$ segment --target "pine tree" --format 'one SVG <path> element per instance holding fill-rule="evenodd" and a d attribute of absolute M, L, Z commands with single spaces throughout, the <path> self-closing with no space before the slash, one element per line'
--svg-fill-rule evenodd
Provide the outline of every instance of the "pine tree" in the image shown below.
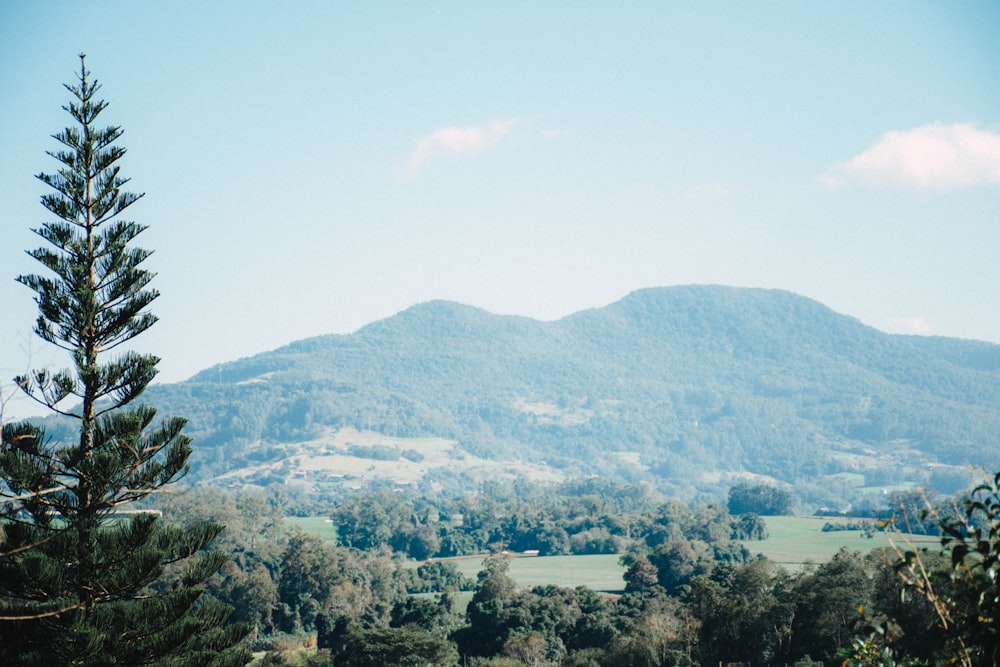
<path fill-rule="evenodd" d="M 130 180 L 120 175 L 121 127 L 98 128 L 95 121 L 108 104 L 95 96 L 100 87 L 90 76 L 81 53 L 78 85 L 66 85 L 73 98 L 64 108 L 76 123 L 53 136 L 62 147 L 47 153 L 61 164 L 57 173 L 37 175 L 51 190 L 40 202 L 57 219 L 34 230 L 48 245 L 28 252 L 47 270 L 47 275 L 22 275 L 16 279 L 34 292 L 39 311 L 34 331 L 44 340 L 70 353 L 73 368 L 55 373 L 43 369 L 14 379 L 28 396 L 79 424 L 79 439 L 53 443 L 41 427 L 25 422 L 3 425 L 0 447 L 0 665 L 243 665 L 250 657 L 238 644 L 248 628 L 225 623 L 230 609 L 203 594 L 202 583 L 226 562 L 226 554 L 205 550 L 223 527 L 211 524 L 180 528 L 163 524 L 156 514 L 124 509 L 185 475 L 191 440 L 181 433 L 186 420 L 175 416 L 154 425 L 155 409 L 134 403 L 155 375 L 158 357 L 120 349 L 158 320 L 146 309 L 159 293 L 148 286 L 154 275 L 141 266 L 151 253 L 132 244 L 145 227 L 120 216 L 142 196 L 121 190 Z"/>

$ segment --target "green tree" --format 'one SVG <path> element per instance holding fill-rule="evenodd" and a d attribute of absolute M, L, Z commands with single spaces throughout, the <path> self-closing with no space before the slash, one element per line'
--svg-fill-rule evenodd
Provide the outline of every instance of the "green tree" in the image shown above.
<path fill-rule="evenodd" d="M 579 617 L 571 631 L 565 638 L 564 643 L 569 650 L 576 650 L 592 648 L 602 648 L 608 645 L 615 635 L 616 631 L 611 616 L 615 603 L 609 600 L 601 594 L 589 588 L 581 586 L 575 589 L 575 605 L 579 610 Z"/>
<path fill-rule="evenodd" d="M 790 601 L 788 574 L 767 561 L 756 561 L 749 564 L 736 566 L 719 565 L 710 576 L 697 577 L 691 581 L 691 597 L 694 613 L 701 622 L 701 636 L 700 647 L 702 665 L 731 662 L 774 663 L 784 654 L 791 632 L 794 609 Z"/>
<path fill-rule="evenodd" d="M 768 533 L 766 523 L 760 516 L 753 513 L 746 513 L 734 518 L 732 526 L 732 539 L 737 540 L 764 540 L 768 538 Z"/>
<path fill-rule="evenodd" d="M 73 98 L 65 109 L 76 123 L 53 136 L 63 147 L 48 153 L 61 164 L 57 173 L 37 176 L 52 190 L 40 202 L 56 219 L 34 230 L 48 245 L 28 252 L 52 275 L 21 275 L 17 280 L 35 292 L 39 313 L 34 330 L 39 337 L 71 354 L 73 369 L 54 372 L 39 369 L 15 380 L 29 397 L 80 424 L 77 442 L 51 442 L 43 429 L 26 421 L 3 426 L 0 453 L 0 493 L 18 500 L 0 505 L 4 537 L 0 557 L 0 664 L 146 665 L 239 665 L 250 657 L 235 646 L 246 632 L 244 625 L 224 625 L 229 608 L 203 595 L 203 583 L 227 561 L 225 554 L 204 551 L 223 527 L 205 523 L 183 529 L 165 525 L 152 513 L 125 513 L 125 508 L 183 476 L 191 449 L 190 439 L 180 433 L 186 421 L 178 416 L 154 426 L 155 411 L 148 406 L 126 407 L 139 397 L 156 373 L 157 357 L 128 350 L 108 359 L 106 353 L 129 342 L 157 321 L 146 308 L 159 294 L 148 286 L 154 275 L 140 266 L 151 252 L 131 244 L 145 228 L 119 216 L 142 196 L 125 192 L 119 162 L 126 150 L 116 143 L 123 129 L 95 125 L 107 102 L 95 98 L 99 84 L 91 79 L 81 54 L 78 85 L 66 86 Z M 78 407 L 63 407 L 75 398 Z"/>
<path fill-rule="evenodd" d="M 699 623 L 689 608 L 677 598 L 663 595 L 660 589 L 652 589 L 643 594 L 642 600 L 637 600 L 634 595 L 622 597 L 626 607 L 621 610 L 628 619 L 625 624 L 624 631 L 609 642 L 610 651 L 607 661 L 602 663 L 611 667 L 662 667 L 693 664 L 693 656 L 699 637 Z"/>
<path fill-rule="evenodd" d="M 224 565 L 218 576 L 210 581 L 210 592 L 218 598 L 225 601 L 233 607 L 233 619 L 246 623 L 260 632 L 272 632 L 276 629 L 273 619 L 273 613 L 278 603 L 278 591 L 269 571 L 263 563 L 257 563 L 246 572 L 233 560 Z"/>
<path fill-rule="evenodd" d="M 626 572 L 623 576 L 626 582 L 625 591 L 639 591 L 654 585 L 658 584 L 658 569 L 646 557 L 640 557 L 630 561 Z"/>
<path fill-rule="evenodd" d="M 332 519 L 338 530 L 338 536 L 343 545 L 363 550 L 376 549 L 388 544 L 394 533 L 398 533 L 401 522 L 399 517 L 388 513 L 400 503 L 384 490 L 374 493 L 370 493 L 347 499 L 338 506 L 332 515 Z"/>
<path fill-rule="evenodd" d="M 668 542 L 657 547 L 646 559 L 656 569 L 659 585 L 672 595 L 678 588 L 689 584 L 692 578 L 710 573 L 715 565 L 711 548 L 701 540 L 682 540 Z"/>
<path fill-rule="evenodd" d="M 764 484 L 752 485 L 744 482 L 730 488 L 728 496 L 728 509 L 731 514 L 736 515 L 750 513 L 762 515 L 782 515 L 791 513 L 792 503 L 792 497 L 788 491 Z"/>
<path fill-rule="evenodd" d="M 311 627 L 316 614 L 323 609 L 331 593 L 331 588 L 342 579 L 342 565 L 335 549 L 324 544 L 319 537 L 300 533 L 292 536 L 282 556 L 279 567 L 280 573 L 277 584 L 278 600 L 281 606 L 278 622 L 280 629 L 291 632 Z"/>
<path fill-rule="evenodd" d="M 281 499 L 278 494 L 272 492 L 268 493 L 251 487 L 243 489 L 236 498 L 236 508 L 239 513 L 238 523 L 242 525 L 243 530 L 240 536 L 240 547 L 259 558 L 272 562 L 277 559 L 285 537 L 284 517 L 279 504 Z"/>
<path fill-rule="evenodd" d="M 859 553 L 841 549 L 832 560 L 800 575 L 793 588 L 792 595 L 795 605 L 789 658 L 797 659 L 807 655 L 832 665 L 841 650 L 848 645 L 859 619 L 858 608 L 865 608 L 871 605 L 874 584 L 867 571 L 867 566 Z"/>
<path fill-rule="evenodd" d="M 176 488 L 165 498 L 157 498 L 157 507 L 161 510 L 163 518 L 169 524 L 186 526 L 207 522 L 226 526 L 212 543 L 212 548 L 232 553 L 245 547 L 243 538 L 244 526 L 242 516 L 232 495 L 219 487 L 205 486 L 199 487 Z"/>
<path fill-rule="evenodd" d="M 525 633 L 514 634 L 505 641 L 503 647 L 503 654 L 508 657 L 513 658 L 527 667 L 543 664 L 546 658 L 547 646 L 545 637 L 539 632 L 533 631 Z"/>
<path fill-rule="evenodd" d="M 454 665 L 458 663 L 458 655 L 453 644 L 444 638 L 413 626 L 398 628 L 376 628 L 359 630 L 346 634 L 343 652 L 336 658 L 335 663 L 339 667 L 385 667 L 389 666 L 410 667 L 429 667 Z"/>
<path fill-rule="evenodd" d="M 457 626 L 458 618 L 454 609 L 454 597 L 450 594 L 444 593 L 439 595 L 434 599 L 409 596 L 395 602 L 391 612 L 390 627 L 399 627 L 414 626 L 431 633 L 446 634 Z"/>
<path fill-rule="evenodd" d="M 530 631 L 532 618 L 526 596 L 518 590 L 516 584 L 508 575 L 509 561 L 505 558 L 490 558 L 483 562 L 483 568 L 478 574 L 478 586 L 466 610 L 466 626 L 455 633 L 455 638 L 462 656 L 494 656 L 500 653 L 505 641 L 515 633 Z"/>

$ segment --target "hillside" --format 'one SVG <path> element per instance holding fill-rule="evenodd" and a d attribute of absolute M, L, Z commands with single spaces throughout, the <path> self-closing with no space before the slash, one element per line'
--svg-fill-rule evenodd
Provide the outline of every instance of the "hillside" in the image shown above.
<path fill-rule="evenodd" d="M 451 460 L 520 461 L 553 475 L 606 474 L 631 480 L 646 479 L 664 491 L 692 494 L 736 474 L 753 474 L 796 485 L 812 502 L 834 501 L 862 489 L 909 483 L 931 484 L 947 492 L 969 478 L 964 465 L 996 467 L 1000 460 L 1000 346 L 972 341 L 884 334 L 808 299 L 784 291 L 705 286 L 642 289 L 606 307 L 583 311 L 553 322 L 498 315 L 455 303 L 437 301 L 418 305 L 349 334 L 317 337 L 206 370 L 185 382 L 151 388 L 147 398 L 168 412 L 187 416 L 198 445 L 194 476 L 208 478 L 256 466 L 276 479 L 303 474 L 301 457 L 319 453 L 393 462 L 408 447 L 395 440 L 377 452 L 378 438 L 368 434 L 366 451 L 333 442 L 337 431 L 350 428 L 394 438 L 429 438 L 452 443 Z M 432 476 L 437 484 L 459 483 L 463 469 L 441 466 Z M 420 458 L 418 440 L 409 457 Z"/>

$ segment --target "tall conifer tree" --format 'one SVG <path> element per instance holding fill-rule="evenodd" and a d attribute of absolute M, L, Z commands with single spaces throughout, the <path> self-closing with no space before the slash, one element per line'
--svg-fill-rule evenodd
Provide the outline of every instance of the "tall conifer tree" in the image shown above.
<path fill-rule="evenodd" d="M 106 107 L 81 55 L 77 85 L 66 85 L 73 98 L 65 108 L 75 123 L 52 137 L 62 146 L 48 154 L 61 164 L 57 173 L 37 175 L 52 190 L 40 202 L 56 218 L 34 230 L 48 245 L 28 252 L 47 270 L 47 275 L 20 275 L 17 280 L 34 291 L 39 310 L 34 332 L 70 354 L 73 368 L 53 373 L 43 369 L 15 379 L 26 394 L 55 412 L 78 421 L 80 437 L 71 442 L 51 442 L 42 428 L 27 422 L 4 425 L 0 447 L 0 665 L 242 665 L 249 657 L 237 644 L 248 629 L 225 623 L 229 609 L 203 594 L 202 583 L 227 560 L 224 554 L 205 550 L 222 528 L 211 523 L 185 529 L 164 525 L 154 513 L 127 513 L 124 508 L 184 476 L 192 444 L 181 432 L 186 420 L 174 417 L 154 425 L 155 409 L 133 403 L 156 374 L 157 357 L 119 349 L 157 321 L 147 308 L 159 293 L 148 286 L 154 275 L 141 266 L 151 253 L 132 244 L 145 227 L 120 217 L 141 196 L 121 190 L 130 180 L 120 175 L 121 127 L 97 127 L 97 118 Z"/>

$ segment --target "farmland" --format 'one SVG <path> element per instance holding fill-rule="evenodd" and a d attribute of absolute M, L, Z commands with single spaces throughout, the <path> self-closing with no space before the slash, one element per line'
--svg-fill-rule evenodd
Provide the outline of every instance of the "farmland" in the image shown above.
<path fill-rule="evenodd" d="M 619 564 L 620 555 L 615 554 L 596 555 L 551 556 L 547 557 L 529 556 L 515 556 L 510 559 L 509 575 L 522 587 L 529 588 L 540 585 L 553 585 L 570 588 L 585 586 L 594 590 L 605 592 L 620 592 L 624 587 L 623 575 L 626 569 Z M 451 559 L 447 562 L 453 562 L 464 575 L 474 578 L 481 568 L 485 557 Z"/>
<path fill-rule="evenodd" d="M 864 552 L 891 546 L 889 537 L 882 528 L 876 528 L 873 537 L 868 537 L 861 530 L 844 530 L 823 532 L 823 526 L 829 523 L 839 523 L 846 520 L 826 517 L 806 517 L 776 516 L 766 518 L 769 536 L 765 541 L 745 543 L 747 548 L 791 569 L 796 569 L 807 563 L 820 563 L 828 561 L 842 548 Z M 914 542 L 932 549 L 938 545 L 938 538 L 926 536 L 914 536 Z M 902 538 L 893 537 L 891 541 L 898 544 L 902 543 Z M 845 521 L 863 521 L 856 519 L 848 519 Z"/>

